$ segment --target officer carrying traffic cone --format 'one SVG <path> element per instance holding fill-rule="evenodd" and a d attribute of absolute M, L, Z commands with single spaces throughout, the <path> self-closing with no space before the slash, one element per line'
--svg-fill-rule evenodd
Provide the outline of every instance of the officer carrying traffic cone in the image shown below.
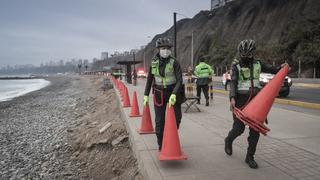
<path fill-rule="evenodd" d="M 205 58 L 204 56 L 200 56 L 199 58 L 199 62 L 200 62 L 196 67 L 194 73 L 195 74 L 197 78 L 197 83 L 196 81 L 197 87 L 197 97 L 199 98 L 197 104 L 200 104 L 201 92 L 201 88 L 203 92 L 206 100 L 206 106 L 209 106 L 209 93 L 208 95 L 209 88 L 208 83 L 209 85 L 209 77 L 211 77 L 213 73 L 211 66 L 205 63 Z"/>
<path fill-rule="evenodd" d="M 158 52 L 152 60 L 147 79 L 144 96 L 144 106 L 148 101 L 148 96 L 153 84 L 154 103 L 156 130 L 156 134 L 159 147 L 159 150 L 161 150 L 165 120 L 165 115 L 167 103 L 169 103 L 169 105 L 174 107 L 175 116 L 177 125 L 177 128 L 179 128 L 182 116 L 181 109 L 181 95 L 180 91 L 182 90 L 182 73 L 179 62 L 171 56 L 171 52 L 172 44 L 168 38 L 159 38 L 156 42 L 156 47 L 158 50 Z"/>
<path fill-rule="evenodd" d="M 280 70 L 280 68 L 288 64 L 286 63 L 282 64 L 281 67 L 274 67 L 270 65 L 264 63 L 254 58 L 255 50 L 256 49 L 254 40 L 242 40 L 238 46 L 238 50 L 239 60 L 235 59 L 232 65 L 231 73 L 230 88 L 230 110 L 233 111 L 233 107 L 237 107 L 239 109 L 243 109 L 253 98 L 257 94 L 261 88 L 259 80 L 260 74 L 261 72 L 265 72 L 275 74 Z M 228 135 L 225 139 L 225 151 L 227 155 L 232 155 L 232 144 L 234 140 L 244 132 L 245 128 L 245 124 L 241 121 L 233 114 L 233 120 L 234 118 L 233 126 Z M 250 168 L 257 169 L 258 165 L 254 159 L 254 156 L 259 138 L 260 134 L 252 128 L 248 128 L 250 129 L 248 140 L 248 146 L 247 153 L 245 161 L 249 166 Z"/>

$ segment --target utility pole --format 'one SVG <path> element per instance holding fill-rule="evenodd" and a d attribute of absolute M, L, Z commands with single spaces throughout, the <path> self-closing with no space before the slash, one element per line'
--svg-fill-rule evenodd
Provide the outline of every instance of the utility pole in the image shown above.
<path fill-rule="evenodd" d="M 193 65 L 194 54 L 194 45 L 193 47 L 194 39 L 194 31 L 192 31 L 191 40 L 191 66 L 193 70 L 194 64 Z"/>
<path fill-rule="evenodd" d="M 299 65 L 298 74 L 298 78 L 301 78 L 301 61 L 299 57 Z"/>
<path fill-rule="evenodd" d="M 136 74 L 135 65 L 135 52 L 133 52 L 133 86 L 136 86 L 137 82 Z"/>
<path fill-rule="evenodd" d="M 146 72 L 146 55 L 145 57 L 146 52 L 146 48 L 145 46 L 144 51 L 143 64 L 144 68 L 144 72 Z"/>
<path fill-rule="evenodd" d="M 314 70 L 313 77 L 315 80 L 316 76 L 316 61 L 314 59 Z"/>
<path fill-rule="evenodd" d="M 177 38 L 176 23 L 176 19 L 177 13 L 175 12 L 173 13 L 174 17 L 173 16 L 174 20 L 174 55 L 177 60 Z"/>

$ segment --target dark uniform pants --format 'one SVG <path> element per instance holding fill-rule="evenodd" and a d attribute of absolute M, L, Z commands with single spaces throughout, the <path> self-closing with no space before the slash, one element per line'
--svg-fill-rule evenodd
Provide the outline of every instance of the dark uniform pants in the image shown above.
<path fill-rule="evenodd" d="M 227 87 L 229 82 L 230 84 L 230 80 L 226 80 L 225 87 L 226 92 L 228 90 Z"/>
<path fill-rule="evenodd" d="M 234 122 L 233 121 L 233 126 L 227 137 L 230 142 L 231 142 L 243 133 L 245 129 L 245 124 L 241 121 L 233 114 L 233 118 Z M 254 155 L 256 151 L 256 147 L 259 139 L 260 133 L 251 128 L 249 128 L 250 132 L 249 131 L 248 144 L 247 155 L 253 156 Z M 237 95 L 236 99 L 236 107 L 239 108 L 243 106 L 247 101 L 249 97 L 249 93 L 247 96 L 246 94 L 244 95 L 240 94 L 242 95 Z"/>
<path fill-rule="evenodd" d="M 163 100 L 161 100 L 161 90 L 157 88 L 154 89 L 154 92 L 155 100 L 163 105 L 159 106 L 155 104 L 154 103 L 155 115 L 155 121 L 156 127 L 155 127 L 157 139 L 159 147 L 159 151 L 160 150 L 162 146 L 163 134 L 165 122 L 165 115 L 167 103 L 169 102 L 170 94 L 171 96 L 174 87 L 172 86 L 168 86 L 168 88 L 164 88 L 162 91 L 163 91 Z M 175 115 L 176 119 L 177 127 L 179 130 L 179 126 L 181 121 L 182 116 L 181 109 L 181 104 L 180 102 L 176 102 L 174 106 Z"/>
<path fill-rule="evenodd" d="M 204 85 L 197 85 L 197 97 L 201 98 L 201 88 L 203 92 L 206 100 L 210 99 L 209 98 L 208 92 L 209 88 L 208 84 Z"/>

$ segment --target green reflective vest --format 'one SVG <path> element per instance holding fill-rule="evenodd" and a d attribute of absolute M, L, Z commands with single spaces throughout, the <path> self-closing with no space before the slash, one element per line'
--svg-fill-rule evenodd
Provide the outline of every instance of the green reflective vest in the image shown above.
<path fill-rule="evenodd" d="M 118 76 L 122 74 L 119 72 L 114 72 L 112 73 L 114 76 Z"/>
<path fill-rule="evenodd" d="M 211 69 L 213 68 L 209 67 L 211 66 L 203 62 L 201 62 L 196 66 L 195 75 L 199 78 L 207 78 L 211 75 L 212 75 L 213 70 Z"/>
<path fill-rule="evenodd" d="M 240 67 L 239 63 L 238 62 L 236 66 L 238 70 L 238 90 L 249 90 L 250 86 L 251 88 L 250 73 L 250 68 L 246 67 Z M 256 61 L 253 65 L 253 86 L 257 88 L 261 88 L 259 80 L 261 71 L 261 65 L 259 61 Z"/>
<path fill-rule="evenodd" d="M 159 70 L 159 61 L 161 61 L 157 58 L 154 58 L 151 64 L 151 72 L 154 76 L 155 80 L 155 84 L 157 85 L 166 87 L 167 85 L 171 85 L 176 83 L 176 78 L 174 72 L 174 63 L 175 59 L 174 58 L 170 58 L 169 62 L 166 64 L 165 71 L 165 76 L 163 77 L 160 75 Z"/>

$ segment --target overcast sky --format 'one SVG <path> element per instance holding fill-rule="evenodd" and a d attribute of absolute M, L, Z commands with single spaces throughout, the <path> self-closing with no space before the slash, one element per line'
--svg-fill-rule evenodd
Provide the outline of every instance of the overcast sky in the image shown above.
<path fill-rule="evenodd" d="M 43 62 L 62 59 L 69 60 L 73 58 L 77 59 L 81 58 L 90 60 L 95 57 L 100 58 L 100 54 L 103 50 L 109 52 L 130 50 L 146 44 L 151 40 L 148 36 L 152 37 L 157 34 L 161 33 L 170 28 L 173 22 L 172 12 L 176 11 L 189 17 L 196 15 L 201 10 L 206 10 L 210 9 L 210 0 L 106 0 L 0 0 L 0 66 L 20 64 L 33 64 L 38 65 Z M 180 15 L 178 19 L 184 18 Z"/>

